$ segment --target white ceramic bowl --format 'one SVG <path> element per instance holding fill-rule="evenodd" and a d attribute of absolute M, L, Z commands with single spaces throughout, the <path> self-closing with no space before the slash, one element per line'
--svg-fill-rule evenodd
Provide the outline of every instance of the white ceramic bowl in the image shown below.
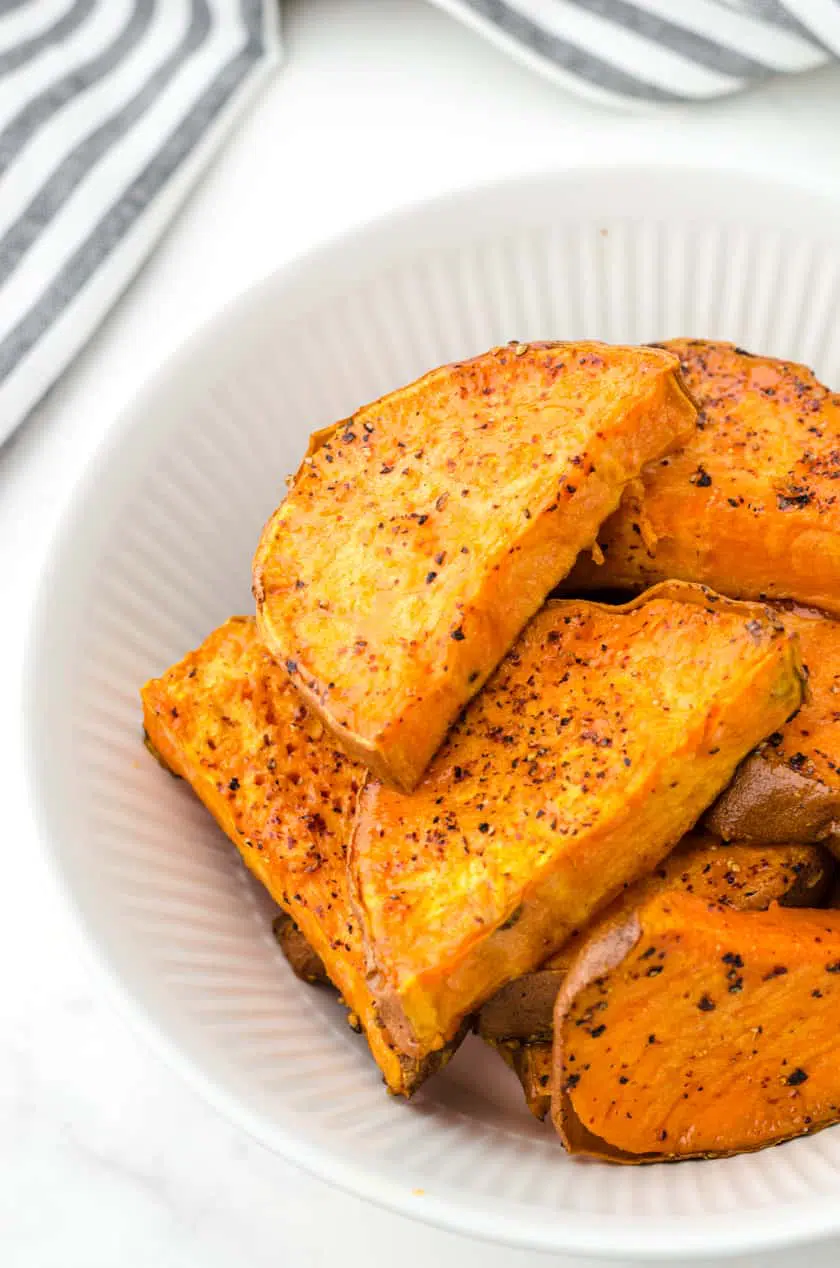
<path fill-rule="evenodd" d="M 261 525 L 280 497 L 310 432 L 433 366 L 509 339 L 591 337 L 633 342 L 680 335 L 717 337 L 809 362 L 829 381 L 840 382 L 840 207 L 828 197 L 727 174 L 623 169 L 581 170 L 466 192 L 408 210 L 350 234 L 252 289 L 190 341 L 111 432 L 82 483 L 55 543 L 36 614 L 28 680 L 29 758 L 44 838 L 71 901 L 118 995 L 152 1043 L 221 1109 L 266 1144 L 321 1176 L 391 1208 L 460 1231 L 521 1246 L 607 1255 L 711 1255 L 762 1248 L 840 1230 L 840 1128 L 746 1158 L 627 1169 L 569 1160 L 550 1131 L 529 1119 L 514 1078 L 474 1040 L 408 1105 L 386 1096 L 374 1066 L 333 1001 L 293 979 L 270 933 L 269 904 L 186 787 L 163 773 L 141 748 L 137 687 L 196 644 L 232 611 L 250 611 L 249 566 Z"/>

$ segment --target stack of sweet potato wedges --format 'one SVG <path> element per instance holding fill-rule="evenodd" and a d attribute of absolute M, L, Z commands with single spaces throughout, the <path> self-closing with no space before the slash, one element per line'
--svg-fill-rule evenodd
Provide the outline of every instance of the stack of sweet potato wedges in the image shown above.
<path fill-rule="evenodd" d="M 281 908 L 276 933 L 297 975 L 337 988 L 392 1092 L 410 1095 L 474 1028 L 519 1075 L 531 1111 L 552 1120 L 567 1150 L 621 1163 L 719 1155 L 758 1148 L 840 1121 L 840 911 L 835 910 L 834 850 L 840 851 L 840 540 L 840 400 L 803 368 L 714 342 L 680 341 L 640 349 L 588 342 L 513 344 L 435 371 L 315 436 L 286 496 L 264 529 L 253 566 L 256 617 L 234 617 L 142 692 L 147 743 L 165 765 L 188 781 Z"/>

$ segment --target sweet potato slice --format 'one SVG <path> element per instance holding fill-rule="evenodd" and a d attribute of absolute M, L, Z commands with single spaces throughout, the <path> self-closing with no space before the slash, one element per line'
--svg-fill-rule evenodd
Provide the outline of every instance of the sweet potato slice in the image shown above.
<path fill-rule="evenodd" d="M 793 608 L 779 611 L 787 627 L 799 636 L 802 657 L 809 674 L 808 697 L 797 716 L 762 743 L 740 766 L 732 782 L 705 817 L 709 830 L 729 840 L 819 842 L 840 851 L 840 622 L 813 610 Z"/>
<path fill-rule="evenodd" d="M 242 617 L 229 620 L 183 660 L 143 688 L 144 723 L 151 742 L 165 764 L 189 784 L 239 850 L 245 862 L 294 922 L 365 1031 L 372 1052 L 391 1090 L 409 1095 L 436 1063 L 417 1061 L 398 1052 L 381 1025 L 366 979 L 361 933 L 350 909 L 346 875 L 346 845 L 362 769 L 338 750 L 259 641 L 254 619 Z"/>
<path fill-rule="evenodd" d="M 415 793 L 405 796 L 371 780 L 361 794 L 349 858 L 351 881 L 369 957 L 370 980 L 391 1035 L 402 1051 L 418 1059 L 447 1042 L 463 1019 L 508 980 L 539 965 L 624 886 L 657 865 L 729 779 L 741 756 L 797 709 L 803 688 L 796 642 L 764 607 L 733 603 L 699 589 L 677 583 L 659 588 L 622 608 L 577 601 L 551 602 L 537 615 L 489 684 L 459 720 Z"/>
<path fill-rule="evenodd" d="M 288 494 L 264 530 L 254 563 L 254 590 L 261 636 L 308 702 L 349 751 L 382 778 L 404 789 L 413 788 L 458 712 L 473 696 L 583 548 L 593 545 L 599 524 L 617 505 L 622 489 L 649 462 L 688 438 L 696 413 L 679 380 L 677 357 L 663 350 L 625 348 L 589 343 L 510 345 L 465 362 L 444 366 L 315 436 Z"/>
<path fill-rule="evenodd" d="M 690 833 L 653 873 L 624 892 L 600 920 L 612 917 L 618 909 L 624 916 L 655 894 L 675 889 L 740 910 L 764 910 L 774 903 L 789 906 L 819 906 L 828 893 L 835 870 L 828 855 L 818 847 L 795 844 L 752 845 L 725 844 L 698 833 Z M 551 1038 L 555 998 L 583 940 L 598 935 L 599 922 L 596 918 L 594 935 L 591 928 L 571 937 L 541 968 L 509 982 L 485 1003 L 479 1012 L 476 1027 L 480 1036 L 489 1041 L 521 1040 L 534 1042 Z"/>
<path fill-rule="evenodd" d="M 840 1120 L 840 1068 L 837 1061 L 836 1019 L 840 1005 L 840 913 L 772 908 L 765 912 L 739 912 L 680 892 L 656 895 L 589 945 L 577 959 L 556 999 L 552 1118 L 569 1151 L 620 1162 L 716 1156 L 753 1150 L 819 1129 Z"/>
<path fill-rule="evenodd" d="M 835 869 L 828 854 L 819 847 L 798 845 L 756 846 L 722 844 L 700 834 L 690 833 L 656 871 L 629 888 L 582 934 L 574 936 L 539 970 L 508 984 L 485 1004 L 478 1016 L 477 1032 L 496 1049 L 520 1080 L 528 1107 L 537 1118 L 544 1118 L 550 1106 L 550 1078 L 555 1000 L 568 972 L 590 944 L 602 942 L 609 930 L 619 927 L 640 906 L 662 892 L 684 892 L 740 910 L 765 910 L 775 902 L 787 906 L 817 906 L 829 896 Z"/>
<path fill-rule="evenodd" d="M 809 369 L 794 363 L 752 355 L 730 344 L 679 339 L 662 345 L 680 357 L 684 378 L 700 407 L 697 431 L 682 451 L 650 467 L 598 535 L 603 566 L 583 558 L 570 579 L 571 588 L 612 587 L 639 588 L 670 576 L 703 583 L 736 598 L 787 598 L 840 614 L 840 507 L 836 479 L 840 450 L 840 397 L 819 383 Z"/>

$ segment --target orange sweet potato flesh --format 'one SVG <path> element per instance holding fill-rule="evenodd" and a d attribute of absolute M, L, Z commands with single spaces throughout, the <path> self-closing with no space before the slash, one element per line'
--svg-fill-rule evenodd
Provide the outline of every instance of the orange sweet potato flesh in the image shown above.
<path fill-rule="evenodd" d="M 285 499 L 264 529 L 254 562 L 254 590 L 262 638 L 303 695 L 348 752 L 365 762 L 380 778 L 406 790 L 414 787 L 457 714 L 484 682 L 551 589 L 567 574 L 580 550 L 593 544 L 600 523 L 617 506 L 623 487 L 649 462 L 688 438 L 696 412 L 679 379 L 677 357 L 660 349 L 625 348 L 589 343 L 512 345 L 464 362 L 442 367 L 315 436 Z"/>
<path fill-rule="evenodd" d="M 336 748 L 319 720 L 310 714 L 283 672 L 261 645 L 253 618 L 235 617 L 216 630 L 198 649 L 142 689 L 144 720 L 149 738 L 163 762 L 188 783 L 239 850 L 248 867 L 293 920 L 351 1010 L 359 1019 L 390 1090 L 409 1095 L 435 1065 L 411 1060 L 395 1050 L 378 1018 L 375 1002 L 366 983 L 364 957 L 358 924 L 350 910 L 346 874 L 346 842 L 363 770 Z"/>
<path fill-rule="evenodd" d="M 840 912 L 772 908 L 765 912 L 742 912 L 705 902 L 693 895 L 671 892 L 652 898 L 580 954 L 558 996 L 555 1014 L 555 1061 L 552 1082 L 552 1118 L 569 1151 L 624 1162 L 718 1156 L 753 1150 L 823 1128 L 840 1120 L 840 1068 L 837 1061 L 837 1017 L 840 1006 Z"/>
<path fill-rule="evenodd" d="M 726 784 L 743 755 L 798 708 L 803 685 L 796 642 L 766 608 L 729 602 L 696 587 L 676 584 L 659 588 L 620 609 L 576 600 L 551 602 L 538 614 L 483 692 L 465 711 L 415 792 L 406 796 L 371 780 L 361 793 L 349 858 L 351 885 L 368 953 L 371 983 L 384 1021 L 401 1051 L 418 1059 L 449 1041 L 462 1020 L 510 979 L 538 966 L 625 885 L 654 868 Z"/>
<path fill-rule="evenodd" d="M 698 430 L 682 451 L 651 466 L 598 536 L 606 560 L 601 567 L 584 557 L 568 582 L 573 590 L 599 587 L 640 588 L 670 576 L 701 582 L 736 598 L 790 598 L 840 615 L 840 493 L 836 478 L 840 456 L 840 397 L 819 383 L 809 369 L 798 364 L 750 354 L 730 344 L 681 339 L 662 345 L 680 358 L 684 379 L 699 405 Z"/>
<path fill-rule="evenodd" d="M 786 906 L 818 906 L 829 896 L 834 872 L 830 857 L 821 847 L 797 845 L 754 846 L 722 844 L 700 834 L 690 833 L 653 873 L 629 888 L 580 935 L 570 938 L 543 968 L 509 983 L 481 1008 L 476 1029 L 515 1072 L 522 1086 L 527 1106 L 535 1116 L 543 1120 L 550 1109 L 554 1003 L 567 974 L 589 945 L 602 942 L 608 931 L 621 926 L 642 904 L 660 893 L 680 891 L 739 910 L 765 910 L 776 902 Z"/>
<path fill-rule="evenodd" d="M 818 847 L 798 844 L 751 845 L 738 843 L 726 844 L 699 833 L 690 833 L 662 863 L 648 876 L 637 882 L 616 899 L 615 903 L 584 932 L 571 937 L 541 968 L 507 983 L 481 1008 L 475 1027 L 483 1039 L 495 1041 L 515 1040 L 536 1041 L 549 1039 L 553 1032 L 554 1003 L 561 985 L 584 940 L 601 936 L 601 923 L 608 919 L 623 918 L 647 899 L 666 890 L 681 890 L 706 900 L 742 910 L 764 910 L 774 903 L 790 906 L 819 906 L 829 891 L 834 872 L 830 855 Z"/>
<path fill-rule="evenodd" d="M 793 608 L 779 612 L 788 629 L 798 634 L 803 660 L 809 674 L 808 697 L 796 717 L 763 742 L 740 766 L 732 782 L 704 819 L 709 830 L 729 840 L 823 842 L 840 852 L 840 622 L 813 610 Z"/>

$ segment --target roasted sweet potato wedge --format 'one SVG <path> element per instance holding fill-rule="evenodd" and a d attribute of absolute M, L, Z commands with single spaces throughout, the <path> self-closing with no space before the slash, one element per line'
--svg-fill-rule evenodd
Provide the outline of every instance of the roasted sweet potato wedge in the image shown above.
<path fill-rule="evenodd" d="M 442 367 L 315 436 L 285 499 L 266 526 L 256 554 L 253 576 L 259 626 L 265 642 L 304 697 L 346 749 L 384 780 L 404 789 L 413 788 L 464 703 L 477 692 L 554 585 L 567 574 L 580 550 L 593 544 L 599 524 L 617 505 L 622 489 L 649 462 L 689 438 L 696 412 L 679 379 L 677 357 L 664 350 L 613 347 L 589 343 L 512 345 L 464 362 Z"/>
<path fill-rule="evenodd" d="M 365 963 L 358 924 L 350 911 L 346 874 L 346 845 L 362 769 L 339 751 L 261 644 L 253 618 L 230 619 L 200 646 L 142 690 L 145 728 L 156 751 L 169 768 L 186 779 L 278 904 L 288 912 L 350 1009 L 359 1018 L 375 1058 L 391 1090 L 408 1095 L 438 1063 L 417 1061 L 396 1050 L 381 1024 L 365 975 Z"/>
<path fill-rule="evenodd" d="M 451 1039 L 461 1021 L 507 981 L 539 965 L 624 886 L 657 865 L 727 782 L 741 756 L 794 712 L 801 700 L 802 678 L 796 642 L 767 608 L 730 602 L 699 588 L 677 583 L 661 587 L 622 608 L 571 600 L 546 604 L 487 686 L 459 720 L 415 793 L 404 796 L 372 780 L 361 793 L 349 859 L 349 873 L 369 959 L 370 981 L 391 1036 L 405 1054 L 420 1059 Z"/>
<path fill-rule="evenodd" d="M 793 363 L 750 354 L 730 344 L 679 339 L 662 345 L 680 358 L 684 378 L 700 407 L 698 429 L 682 451 L 649 467 L 599 534 L 601 566 L 584 557 L 570 579 L 571 588 L 607 587 L 638 588 L 671 576 L 701 582 L 736 598 L 787 598 L 840 614 L 840 507 L 836 479 L 840 454 L 840 397 L 819 383 L 809 369 Z"/>
<path fill-rule="evenodd" d="M 739 912 L 677 891 L 657 895 L 585 946 L 557 995 L 551 1117 L 569 1151 L 621 1162 L 716 1156 L 758 1149 L 840 1121 L 840 1085 L 836 1033 L 840 993 L 840 913 L 772 908 L 765 912 Z"/>
<path fill-rule="evenodd" d="M 705 818 L 709 830 L 729 840 L 819 842 L 840 851 L 840 622 L 812 610 L 793 608 L 779 612 L 787 627 L 798 634 L 803 660 L 809 673 L 808 698 L 795 718 L 769 737 L 740 766 L 732 782 Z"/>
<path fill-rule="evenodd" d="M 789 906 L 819 906 L 829 892 L 835 870 L 830 857 L 819 847 L 796 844 L 751 845 L 725 844 L 698 833 L 690 833 L 652 873 L 627 889 L 592 927 L 572 937 L 541 968 L 509 982 L 484 1004 L 477 1017 L 476 1030 L 487 1041 L 521 1040 L 536 1041 L 549 1039 L 553 1033 L 554 1003 L 561 984 L 580 949 L 582 940 L 598 935 L 599 923 L 619 913 L 625 915 L 659 892 L 677 890 L 740 910 L 764 910 L 774 903 Z"/>

